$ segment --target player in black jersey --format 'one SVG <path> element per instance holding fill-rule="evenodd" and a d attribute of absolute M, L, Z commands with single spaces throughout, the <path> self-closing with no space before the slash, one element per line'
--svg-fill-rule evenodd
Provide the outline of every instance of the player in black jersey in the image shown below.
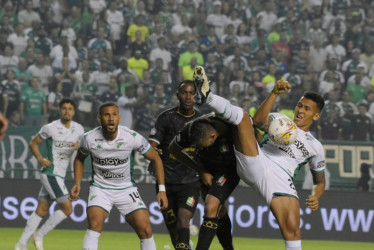
<path fill-rule="evenodd" d="M 171 154 L 183 163 L 198 172 L 203 185 L 201 189 L 204 202 L 205 202 L 204 219 L 200 229 L 198 243 L 196 249 L 208 249 L 216 233 L 224 250 L 233 249 L 231 230 L 231 222 L 224 204 L 227 199 L 239 183 L 240 179 L 236 171 L 236 161 L 233 146 L 232 130 L 236 128 L 216 116 L 215 118 L 214 113 L 202 116 L 186 124 L 172 142 L 169 148 Z M 196 147 L 196 142 L 204 133 L 204 124 L 209 124 L 218 130 L 220 135 L 212 146 L 205 148 L 200 148 Z"/>
<path fill-rule="evenodd" d="M 192 169 L 186 167 L 178 161 L 170 157 L 168 148 L 175 135 L 183 128 L 184 124 L 200 116 L 200 112 L 194 108 L 194 101 L 195 89 L 193 81 L 186 80 L 181 82 L 176 94 L 179 101 L 179 106 L 171 108 L 161 113 L 156 120 L 155 127 L 151 129 L 149 137 L 149 142 L 159 153 L 164 165 L 166 193 L 168 200 L 169 207 L 162 211 L 165 223 L 169 232 L 173 246 L 177 249 L 191 249 L 189 244 L 190 238 L 189 223 L 195 211 L 200 195 L 200 183 L 196 172 Z M 159 187 L 156 182 L 156 192 L 158 192 Z M 150 166 L 150 172 L 152 172 L 152 166 Z"/>

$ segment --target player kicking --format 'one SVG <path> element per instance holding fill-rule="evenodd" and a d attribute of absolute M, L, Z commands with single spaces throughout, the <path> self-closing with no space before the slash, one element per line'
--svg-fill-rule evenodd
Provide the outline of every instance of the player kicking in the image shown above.
<path fill-rule="evenodd" d="M 75 113 L 75 105 L 72 100 L 65 98 L 59 102 L 60 119 L 43 126 L 37 135 L 31 140 L 30 145 L 33 155 L 35 156 L 42 168 L 40 178 L 42 186 L 39 194 L 37 210 L 32 213 L 27 222 L 23 233 L 20 239 L 16 245 L 14 250 L 22 250 L 27 249 L 27 243 L 31 236 L 37 250 L 43 250 L 43 237 L 57 225 L 69 216 L 72 211 L 72 205 L 68 198 L 69 194 L 64 182 L 67 168 L 69 166 L 72 155 L 78 149 L 80 138 L 83 134 L 84 130 L 82 126 L 72 120 Z M 42 219 L 46 216 L 51 205 L 54 200 L 56 200 L 60 209 L 54 213 L 48 218 L 40 229 L 35 233 Z M 38 147 L 45 139 L 47 143 L 47 156 L 45 157 L 41 154 Z"/>
<path fill-rule="evenodd" d="M 105 103 L 100 106 L 99 110 L 98 121 L 102 125 L 84 134 L 81 144 L 74 162 L 74 166 L 75 184 L 71 191 L 71 199 L 76 200 L 79 198 L 85 158 L 90 155 L 92 162 L 92 180 L 90 185 L 87 210 L 88 226 L 84 240 L 82 249 L 88 250 L 94 250 L 98 248 L 98 241 L 103 228 L 104 222 L 114 205 L 126 220 L 135 230 L 140 240 L 140 248 L 144 250 L 154 250 L 156 247 L 152 234 L 152 230 L 147 209 L 139 194 L 133 178 L 134 154 L 137 151 L 142 154 L 149 160 L 155 164 L 155 170 L 159 187 L 159 191 L 157 197 L 161 209 L 165 209 L 168 205 L 164 183 L 164 175 L 162 162 L 158 154 L 151 146 L 145 138 L 136 132 L 124 126 L 119 125 L 120 119 L 118 107 L 115 103 Z"/>
<path fill-rule="evenodd" d="M 325 178 L 324 172 L 325 166 L 324 151 L 321 144 L 309 131 L 310 126 L 320 118 L 320 114 L 324 106 L 324 99 L 316 93 L 308 92 L 301 97 L 295 108 L 295 116 L 294 121 L 299 129 L 298 135 L 295 143 L 287 147 L 279 147 L 265 141 L 261 142 L 261 148 L 257 142 L 254 125 L 266 131 L 271 121 L 269 114 L 278 95 L 288 92 L 292 86 L 286 81 L 281 80 L 277 81 L 272 91 L 258 109 L 253 119 L 239 107 L 234 106 L 227 100 L 210 92 L 209 83 L 203 68 L 199 66 L 195 68 L 194 77 L 197 92 L 195 102 L 199 104 L 206 102 L 216 113 L 229 123 L 236 125 L 238 131 L 233 133 L 235 152 L 237 163 L 236 167 L 238 174 L 242 180 L 254 188 L 267 202 L 279 225 L 287 250 L 301 250 L 300 207 L 297 193 L 292 180 L 301 166 L 309 162 L 313 178 L 314 185 L 312 193 L 306 200 L 306 205 L 313 211 L 318 209 L 320 197 L 324 194 Z M 198 141 L 199 147 L 210 147 L 219 137 L 219 131 L 210 126 Z"/>

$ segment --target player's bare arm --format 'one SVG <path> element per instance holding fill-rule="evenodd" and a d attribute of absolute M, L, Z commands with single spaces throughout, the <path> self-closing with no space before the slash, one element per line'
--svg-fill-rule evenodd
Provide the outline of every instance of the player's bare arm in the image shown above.
<path fill-rule="evenodd" d="M 165 186 L 164 170 L 162 161 L 157 151 L 153 148 L 150 149 L 150 150 L 145 156 L 146 159 L 150 160 L 155 167 L 155 171 L 158 184 Z M 168 206 L 168 201 L 165 190 L 160 190 L 158 193 L 157 197 L 159 205 L 162 210 L 167 208 Z"/>
<path fill-rule="evenodd" d="M 39 146 L 43 141 L 43 140 L 38 133 L 31 141 L 30 144 L 30 148 L 33 154 L 36 158 L 39 163 L 43 168 L 48 167 L 52 165 L 52 162 L 42 156 L 41 152 L 40 154 Z"/>
<path fill-rule="evenodd" d="M 323 195 L 325 188 L 325 173 L 323 172 L 318 173 L 314 172 L 312 172 L 314 186 L 313 186 L 311 195 L 309 195 L 306 201 L 306 205 L 313 211 L 316 211 L 319 207 L 319 200 L 322 195 Z"/>
<path fill-rule="evenodd" d="M 70 194 L 69 199 L 74 201 L 79 199 L 79 195 L 81 188 L 81 182 L 83 174 L 84 166 L 84 161 L 86 157 L 87 156 L 83 155 L 79 150 L 74 160 L 74 180 L 75 184 L 72 188 Z"/>
<path fill-rule="evenodd" d="M 278 95 L 285 93 L 286 93 L 293 87 L 287 82 L 289 81 L 282 80 L 278 80 L 275 85 L 272 91 L 267 97 L 263 103 L 261 104 L 253 118 L 254 125 L 259 128 L 265 131 L 267 131 L 268 128 L 271 121 L 268 115 L 272 109 Z"/>

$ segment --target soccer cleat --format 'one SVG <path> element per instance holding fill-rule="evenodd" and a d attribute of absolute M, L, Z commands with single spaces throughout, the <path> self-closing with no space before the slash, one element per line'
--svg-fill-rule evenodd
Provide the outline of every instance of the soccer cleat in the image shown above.
<path fill-rule="evenodd" d="M 34 244 L 36 249 L 39 250 L 44 250 L 43 243 L 43 238 L 41 237 L 39 237 L 34 233 L 31 238 Z"/>
<path fill-rule="evenodd" d="M 207 76 L 203 67 L 199 66 L 195 67 L 193 78 L 196 91 L 195 98 L 195 103 L 200 105 L 204 103 L 205 103 L 207 97 L 210 92 L 210 88 L 209 86 L 210 82 L 207 77 Z"/>
<path fill-rule="evenodd" d="M 25 246 L 19 243 L 17 243 L 14 248 L 14 250 L 28 250 L 27 247 L 28 246 Z"/>

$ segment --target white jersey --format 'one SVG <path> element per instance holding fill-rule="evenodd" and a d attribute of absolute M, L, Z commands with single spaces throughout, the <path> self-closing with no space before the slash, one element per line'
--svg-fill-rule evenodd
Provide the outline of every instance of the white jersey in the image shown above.
<path fill-rule="evenodd" d="M 306 132 L 298 128 L 298 135 L 295 142 L 293 144 L 286 147 L 281 147 L 277 146 L 270 142 L 269 143 L 270 139 L 266 139 L 261 142 L 261 148 L 264 155 L 274 162 L 277 165 L 287 172 L 290 177 L 295 177 L 298 172 L 300 168 L 309 162 L 311 170 L 315 172 L 323 172 L 325 168 L 325 163 L 324 150 L 321 143 L 309 132 Z M 286 115 L 277 113 L 270 113 L 269 116 L 273 119 L 277 117 L 282 117 Z"/>
<path fill-rule="evenodd" d="M 65 178 L 67 168 L 69 165 L 72 156 L 74 152 L 73 144 L 80 141 L 80 137 L 84 134 L 84 129 L 80 124 L 73 121 L 70 124 L 70 128 L 66 128 L 59 119 L 45 125 L 41 128 L 39 132 L 39 136 L 44 140 L 46 140 L 47 146 L 47 158 L 52 162 L 51 166 L 42 169 L 42 172 L 48 175 L 59 176 L 57 177 Z"/>
<path fill-rule="evenodd" d="M 151 149 L 151 146 L 143 136 L 136 132 L 124 126 L 119 125 L 117 138 L 112 141 L 107 141 L 103 136 L 102 131 L 102 127 L 98 127 L 84 134 L 82 138 L 79 150 L 84 155 L 90 154 L 92 163 L 92 178 L 91 185 L 106 189 L 124 189 L 135 186 L 135 182 L 133 178 L 134 164 L 134 155 L 136 151 L 144 155 Z"/>

